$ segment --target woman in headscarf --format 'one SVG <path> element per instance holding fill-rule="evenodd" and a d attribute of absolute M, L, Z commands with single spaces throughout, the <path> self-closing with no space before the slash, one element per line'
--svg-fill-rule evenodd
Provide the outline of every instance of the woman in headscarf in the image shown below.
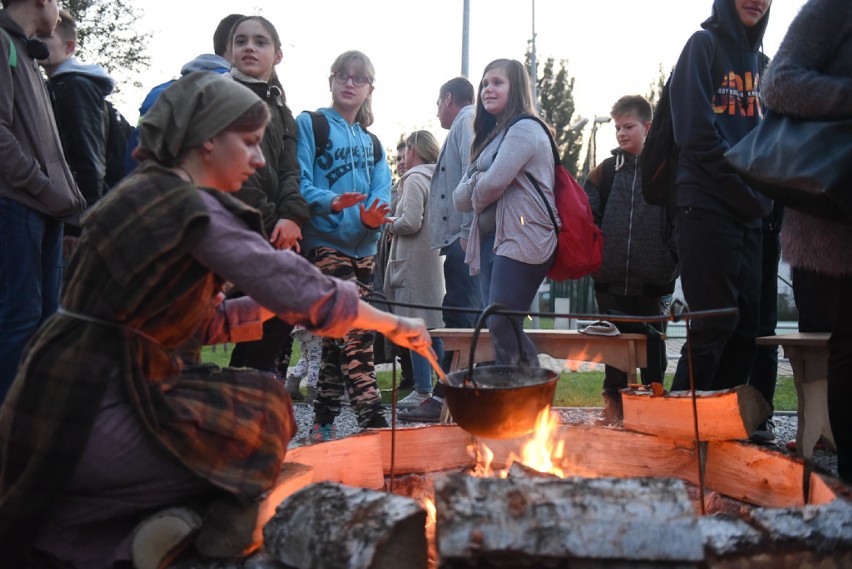
<path fill-rule="evenodd" d="M 202 512 L 214 501 L 225 511 L 256 513 L 257 499 L 274 485 L 295 427 L 289 395 L 273 375 L 253 370 L 184 365 L 174 353 L 194 334 L 208 344 L 257 338 L 263 320 L 273 315 L 329 336 L 341 336 L 352 327 L 377 330 L 399 344 L 427 355 L 431 342 L 422 321 L 395 317 L 360 302 L 356 286 L 325 276 L 295 252 L 273 249 L 263 234 L 259 214 L 231 196 L 264 160 L 259 146 L 270 114 L 264 103 L 246 87 L 213 73 L 192 73 L 168 88 L 141 122 L 138 156 L 146 162 L 87 214 L 77 249 L 70 262 L 59 313 L 45 323 L 31 341 L 9 395 L 0 409 L 0 555 L 9 566 L 27 566 L 16 559 L 28 551 L 31 566 L 109 567 L 129 559 L 134 530 L 146 517 L 180 503 Z M 219 291 L 226 280 L 246 291 L 246 298 L 222 302 Z M 185 519 L 171 520 L 187 527 L 174 535 L 183 539 L 199 522 L 189 510 Z M 253 543 L 229 543 L 240 550 Z"/>

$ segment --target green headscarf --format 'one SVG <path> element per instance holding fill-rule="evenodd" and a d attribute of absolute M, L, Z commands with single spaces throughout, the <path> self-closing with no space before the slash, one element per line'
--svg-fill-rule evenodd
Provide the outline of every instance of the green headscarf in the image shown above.
<path fill-rule="evenodd" d="M 167 166 L 174 165 L 179 157 L 187 150 L 201 146 L 204 142 L 223 131 L 252 106 L 262 100 L 249 89 L 225 75 L 207 71 L 199 71 L 185 75 L 162 92 L 154 106 L 145 114 L 139 128 L 139 146 L 158 162 Z"/>

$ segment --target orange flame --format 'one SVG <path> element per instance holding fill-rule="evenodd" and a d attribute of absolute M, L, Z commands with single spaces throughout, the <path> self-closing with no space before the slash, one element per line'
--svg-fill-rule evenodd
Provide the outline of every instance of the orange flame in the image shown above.
<path fill-rule="evenodd" d="M 434 501 L 431 498 L 425 497 L 422 500 L 422 505 L 427 513 L 426 524 L 425 526 L 427 529 L 431 527 L 433 529 L 436 524 L 436 509 Z"/>
<path fill-rule="evenodd" d="M 564 441 L 556 440 L 556 434 L 559 422 L 557 414 L 551 412 L 548 406 L 539 415 L 536 421 L 536 427 L 530 440 L 522 447 L 520 459 L 515 458 L 520 463 L 536 470 L 553 474 L 564 479 L 564 473 L 561 468 L 554 465 L 553 459 L 561 459 L 564 455 Z"/>
<path fill-rule="evenodd" d="M 478 441 L 468 447 L 468 451 L 474 456 L 476 461 L 474 469 L 470 475 L 483 478 L 495 475 L 490 466 L 492 465 L 494 454 L 484 443 Z"/>
<path fill-rule="evenodd" d="M 576 359 L 572 359 L 566 358 L 563 368 L 568 371 L 573 372 L 580 370 L 583 365 L 588 363 L 597 364 L 602 362 L 602 357 L 599 353 L 593 357 L 590 357 L 585 350 L 577 355 Z"/>
<path fill-rule="evenodd" d="M 559 422 L 558 415 L 550 412 L 550 408 L 546 407 L 537 417 L 535 430 L 529 438 L 520 449 L 520 456 L 513 452 L 508 455 L 508 466 L 516 462 L 538 471 L 552 474 L 564 478 L 564 471 L 553 463 L 559 463 L 564 456 L 564 441 L 557 439 L 557 434 Z M 476 458 L 476 465 L 471 475 L 482 477 L 491 476 L 503 478 L 508 477 L 508 468 L 497 471 L 492 470 L 491 465 L 495 454 L 480 440 L 472 449 Z"/>
<path fill-rule="evenodd" d="M 438 565 L 436 538 L 436 530 L 437 520 L 435 502 L 430 498 L 425 496 L 420 498 L 420 503 L 425 510 L 427 514 L 425 526 L 425 530 L 427 542 L 427 565 L 428 569 L 436 569 Z"/>

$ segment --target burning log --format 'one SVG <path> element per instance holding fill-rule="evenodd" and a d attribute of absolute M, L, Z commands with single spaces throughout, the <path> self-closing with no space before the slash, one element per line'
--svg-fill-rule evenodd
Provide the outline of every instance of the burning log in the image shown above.
<path fill-rule="evenodd" d="M 704 559 L 703 542 L 695 513 L 682 481 L 673 479 L 576 479 L 558 480 L 535 478 L 496 479 L 452 475 L 436 481 L 437 541 L 442 568 L 467 567 L 507 567 L 520 568 L 570 566 L 584 562 L 596 566 L 609 562 L 622 566 L 626 563 L 698 563 Z"/>
<path fill-rule="evenodd" d="M 753 386 L 743 385 L 730 390 L 705 392 L 696 392 L 696 399 L 699 436 L 702 441 L 747 439 L 762 421 L 771 416 L 771 407 Z M 662 397 L 655 396 L 650 392 L 642 390 L 627 390 L 622 392 L 625 429 L 675 439 L 695 439 L 692 396 L 687 392 L 670 393 Z"/>
<path fill-rule="evenodd" d="M 764 568 L 770 569 L 781 567 L 852 567 L 852 504 L 844 500 L 836 500 L 828 504 L 810 505 L 800 508 L 760 509 L 752 510 L 747 517 L 724 515 L 707 516 L 700 518 L 699 523 L 707 554 L 707 567 L 737 567 Z"/>
<path fill-rule="evenodd" d="M 261 532 L 262 528 L 273 516 L 278 505 L 295 492 L 311 484 L 313 477 L 313 468 L 303 464 L 292 462 L 284 462 L 275 486 L 264 498 L 260 505 L 258 513 L 257 534 Z"/>
<path fill-rule="evenodd" d="M 291 495 L 278 509 L 274 517 L 264 528 L 264 549 L 269 556 L 293 567 L 332 569 L 367 569 L 396 568 L 427 569 L 426 512 L 415 500 L 391 494 L 326 482 L 309 486 Z"/>

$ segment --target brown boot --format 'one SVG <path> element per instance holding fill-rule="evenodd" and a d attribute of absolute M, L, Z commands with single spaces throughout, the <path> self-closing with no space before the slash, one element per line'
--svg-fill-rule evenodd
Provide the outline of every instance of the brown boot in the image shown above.
<path fill-rule="evenodd" d="M 220 558 L 243 556 L 247 555 L 257 549 L 262 543 L 262 526 L 258 526 L 259 502 L 246 505 L 239 504 L 235 498 L 225 497 L 214 502 L 209 509 L 195 540 L 195 545 L 198 552 L 207 557 Z"/>
<path fill-rule="evenodd" d="M 602 393 L 604 401 L 604 405 L 601 419 L 597 420 L 597 424 L 603 426 L 620 426 L 623 422 L 623 406 L 621 393 L 606 390 Z"/>

